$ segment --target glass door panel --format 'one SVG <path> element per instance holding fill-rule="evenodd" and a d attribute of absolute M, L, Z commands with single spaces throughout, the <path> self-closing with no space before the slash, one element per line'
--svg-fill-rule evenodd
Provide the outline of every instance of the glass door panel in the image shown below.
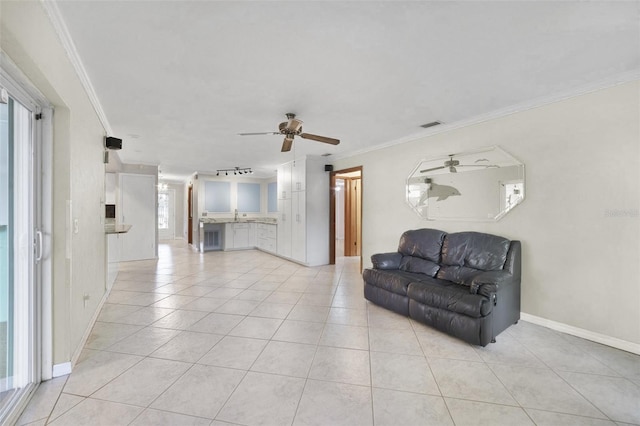
<path fill-rule="evenodd" d="M 37 380 L 35 332 L 36 328 L 36 299 L 34 243 L 35 227 L 34 203 L 35 187 L 33 131 L 33 112 L 12 98 L 6 103 L 0 103 L 0 424 L 4 421 L 7 415 L 32 388 Z"/>
<path fill-rule="evenodd" d="M 12 156 L 10 148 L 9 110 L 10 104 L 0 104 L 0 400 L 3 401 L 10 396 L 13 385 L 13 314 L 12 310 L 13 304 L 12 284 L 13 266 L 12 233 L 11 215 L 12 209 L 12 203 L 9 179 L 11 174 Z"/>

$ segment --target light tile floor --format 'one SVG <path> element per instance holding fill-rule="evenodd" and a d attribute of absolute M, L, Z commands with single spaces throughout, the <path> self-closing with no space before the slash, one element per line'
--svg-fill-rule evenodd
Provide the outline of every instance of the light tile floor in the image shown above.
<path fill-rule="evenodd" d="M 71 375 L 43 383 L 17 424 L 42 425 L 221 425 L 226 424 L 257 425 L 608 425 L 640 424 L 640 357 L 521 321 L 500 335 L 497 342 L 484 348 L 472 346 L 365 301 L 358 259 L 340 258 L 338 265 L 307 268 L 258 251 L 195 253 L 183 243 L 160 244 L 158 261 L 126 262 Z"/>

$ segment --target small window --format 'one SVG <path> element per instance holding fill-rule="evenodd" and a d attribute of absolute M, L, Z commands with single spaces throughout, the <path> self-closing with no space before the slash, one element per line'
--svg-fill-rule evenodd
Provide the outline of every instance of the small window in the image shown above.
<path fill-rule="evenodd" d="M 277 208 L 277 182 L 272 182 L 268 184 L 268 212 L 271 213 L 277 213 L 278 209 Z"/>
<path fill-rule="evenodd" d="M 256 183 L 238 183 L 237 190 L 237 204 L 239 212 L 252 213 L 259 213 L 261 210 L 261 201 L 260 184 Z"/>
<path fill-rule="evenodd" d="M 208 181 L 205 184 L 205 210 L 209 212 L 222 213 L 227 213 L 231 212 L 230 191 L 230 182 Z"/>
<path fill-rule="evenodd" d="M 158 229 L 169 229 L 169 194 L 166 192 L 158 192 Z"/>

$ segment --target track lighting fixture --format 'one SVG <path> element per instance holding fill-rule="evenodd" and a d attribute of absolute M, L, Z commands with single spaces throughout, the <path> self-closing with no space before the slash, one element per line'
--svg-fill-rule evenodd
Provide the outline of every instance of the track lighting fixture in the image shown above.
<path fill-rule="evenodd" d="M 252 174 L 253 174 L 253 172 L 251 168 L 246 168 L 234 167 L 236 168 L 228 169 L 218 169 L 216 173 L 216 176 L 220 176 L 220 172 L 224 172 L 226 177 L 229 175 L 229 172 L 233 172 L 233 175 Z"/>

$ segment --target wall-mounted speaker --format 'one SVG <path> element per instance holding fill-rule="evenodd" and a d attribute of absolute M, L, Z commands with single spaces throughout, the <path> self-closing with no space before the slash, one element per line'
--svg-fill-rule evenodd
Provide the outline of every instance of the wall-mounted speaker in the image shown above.
<path fill-rule="evenodd" d="M 113 137 L 106 137 L 105 140 L 105 146 L 107 149 L 111 149 L 118 150 L 122 148 L 122 139 L 117 138 Z"/>
<path fill-rule="evenodd" d="M 333 171 L 333 165 L 325 165 L 324 168 L 325 172 L 329 172 Z"/>

